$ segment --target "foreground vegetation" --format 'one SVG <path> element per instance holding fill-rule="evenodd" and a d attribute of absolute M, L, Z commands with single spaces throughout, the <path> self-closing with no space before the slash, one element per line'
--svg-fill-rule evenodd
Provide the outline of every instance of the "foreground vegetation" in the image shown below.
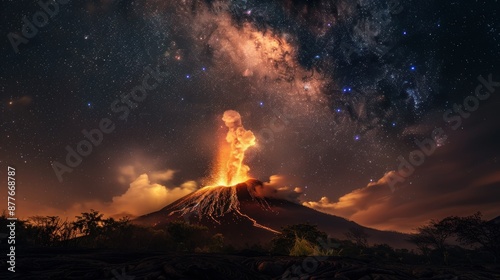
<path fill-rule="evenodd" d="M 210 235 L 207 227 L 183 222 L 173 222 L 161 227 L 143 227 L 132 224 L 128 218 L 119 219 L 107 218 L 97 211 L 93 210 L 76 217 L 74 221 L 63 220 L 57 216 L 35 216 L 17 223 L 17 243 L 27 247 L 56 247 L 105 249 L 160 250 L 175 252 L 233 253 L 250 252 L 263 255 L 318 256 L 341 256 L 413 264 L 439 263 L 443 264 L 476 263 L 497 263 L 500 251 L 500 224 L 482 219 L 481 212 L 467 217 L 448 217 L 439 221 L 432 221 L 417 229 L 417 233 L 411 235 L 408 241 L 414 244 L 418 250 L 394 249 L 385 244 L 377 244 L 369 245 L 369 236 L 360 228 L 351 228 L 345 235 L 345 239 L 330 238 L 315 225 L 305 224 L 290 225 L 282 228 L 281 233 L 266 244 L 250 244 L 244 248 L 236 248 L 226 243 L 223 234 Z M 7 220 L 5 214 L 0 217 L 0 228 L 6 228 Z"/>

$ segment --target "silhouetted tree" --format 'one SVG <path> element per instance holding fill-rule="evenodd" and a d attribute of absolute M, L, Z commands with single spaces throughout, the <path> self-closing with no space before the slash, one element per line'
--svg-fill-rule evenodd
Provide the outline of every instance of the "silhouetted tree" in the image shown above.
<path fill-rule="evenodd" d="M 38 245 L 45 246 L 52 246 L 62 241 L 66 241 L 74 237 L 74 231 L 72 228 L 70 223 L 64 220 L 57 216 L 34 216 L 29 218 L 26 224 L 26 230 L 29 234 L 31 239 Z"/>
<path fill-rule="evenodd" d="M 85 235 L 89 236 L 94 237 L 98 236 L 103 225 L 103 218 L 102 220 L 103 215 L 97 211 L 91 208 L 90 212 L 83 212 L 81 216 L 76 216 L 76 220 L 73 224 L 73 228 L 77 230 Z"/>
<path fill-rule="evenodd" d="M 410 242 L 416 244 L 423 254 L 428 256 L 430 249 L 435 250 L 442 257 L 444 262 L 447 263 L 447 253 L 446 249 L 448 245 L 446 242 L 454 233 L 455 225 L 455 218 L 449 217 L 439 221 L 431 220 L 428 225 L 422 226 L 418 228 L 417 227 L 418 233 L 412 235 L 408 240 Z"/>
<path fill-rule="evenodd" d="M 132 230 L 132 226 L 128 217 L 125 217 L 118 220 L 113 219 L 115 218 L 102 219 L 102 227 L 99 231 L 100 236 L 97 238 L 100 243 L 101 241 L 103 247 L 124 247 L 131 241 Z"/>
<path fill-rule="evenodd" d="M 455 224 L 455 231 L 461 244 L 468 246 L 480 245 L 484 250 L 489 252 L 493 255 L 495 264 L 500 254 L 500 224 L 493 221 L 489 221 L 483 220 L 481 212 L 478 212 L 473 215 L 465 217 L 453 217 Z"/>

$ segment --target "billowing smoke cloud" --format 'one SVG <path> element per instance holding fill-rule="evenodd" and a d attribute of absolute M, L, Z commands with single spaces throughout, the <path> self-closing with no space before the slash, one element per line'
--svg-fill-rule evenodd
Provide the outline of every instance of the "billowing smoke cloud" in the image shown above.
<path fill-rule="evenodd" d="M 256 188 L 256 191 L 259 196 L 269 198 L 285 199 L 294 202 L 299 202 L 299 198 L 302 194 L 302 189 L 299 187 L 293 187 L 293 181 L 289 180 L 284 176 L 280 175 L 271 175 L 269 182 L 264 182 L 262 186 Z"/>
<path fill-rule="evenodd" d="M 150 177 L 151 181 L 156 182 L 166 182 L 172 180 L 176 171 L 169 169 L 168 170 L 161 172 L 155 172 L 151 173 L 149 177 Z"/>
<path fill-rule="evenodd" d="M 245 129 L 242 124 L 241 115 L 237 112 L 233 110 L 229 110 L 224 112 L 222 119 L 229 130 L 226 136 L 226 140 L 229 145 L 229 152 L 221 148 L 219 159 L 220 161 L 217 173 L 218 173 L 218 184 L 229 186 L 243 182 L 248 179 L 248 171 L 251 169 L 246 165 L 243 162 L 246 150 L 257 143 L 254 134 L 250 131 Z"/>
<path fill-rule="evenodd" d="M 131 182 L 136 179 L 138 175 L 136 173 L 134 166 L 130 165 L 125 166 L 119 167 L 119 172 L 117 180 L 122 184 L 127 184 Z"/>
<path fill-rule="evenodd" d="M 128 189 L 122 194 L 112 197 L 111 201 L 107 202 L 96 200 L 75 203 L 61 214 L 61 210 L 52 208 L 45 207 L 36 212 L 40 215 L 59 215 L 67 217 L 71 219 L 75 216 L 93 209 L 98 211 L 108 216 L 117 218 L 127 216 L 132 218 L 159 210 L 171 203 L 197 190 L 199 185 L 194 181 L 187 181 L 178 186 L 172 186 L 168 184 L 174 177 L 175 171 L 170 169 L 162 171 L 157 171 L 149 173 L 138 174 L 134 166 L 124 166 L 119 169 L 119 173 L 118 180 L 123 183 L 129 183 Z M 160 181 L 165 183 L 160 185 Z"/>
<path fill-rule="evenodd" d="M 368 210 L 375 205 L 384 204 L 391 195 L 392 195 L 391 190 L 387 184 L 387 179 L 395 172 L 391 171 L 377 182 L 370 183 L 366 187 L 355 190 L 339 198 L 337 202 L 330 201 L 327 197 L 323 197 L 317 202 L 310 201 L 302 203 L 305 206 L 310 207 L 320 211 L 329 213 L 348 218 L 351 218 L 357 214 Z"/>
<path fill-rule="evenodd" d="M 195 181 L 186 182 L 176 187 L 169 187 L 156 183 L 151 183 L 148 174 L 142 174 L 131 183 L 129 189 L 122 195 L 113 197 L 111 205 L 109 207 L 109 211 L 115 214 L 126 214 L 130 216 L 136 216 L 146 214 L 160 209 L 180 198 L 198 189 Z M 161 177 L 166 179 L 166 175 L 172 174 L 172 170 L 168 170 L 161 174 L 165 177 Z"/>
<path fill-rule="evenodd" d="M 126 165 L 128 166 L 123 166 L 119 168 L 118 176 L 117 180 L 122 184 L 128 184 L 133 181 L 134 181 L 138 178 L 140 174 L 136 171 L 136 167 L 132 165 Z M 147 175 L 151 181 L 156 183 L 161 182 L 167 182 L 173 179 L 176 172 L 175 170 L 168 169 L 164 171 L 157 171 L 151 172 Z"/>

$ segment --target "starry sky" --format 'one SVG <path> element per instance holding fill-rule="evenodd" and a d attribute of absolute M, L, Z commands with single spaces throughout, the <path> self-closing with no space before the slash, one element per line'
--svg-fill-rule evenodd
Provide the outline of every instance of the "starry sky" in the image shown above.
<path fill-rule="evenodd" d="M 16 167 L 18 214 L 25 217 L 37 214 L 73 215 L 92 207 L 110 214 L 141 215 L 158 209 L 206 184 L 211 171 L 219 141 L 226 129 L 221 120 L 224 110 L 236 110 L 241 114 L 244 126 L 257 136 L 257 146 L 248 150 L 245 161 L 254 178 L 302 189 L 298 203 L 380 229 L 409 231 L 428 220 L 453 215 L 468 215 L 481 210 L 487 219 L 500 215 L 500 124 L 498 120 L 500 68 L 500 29 L 498 1 L 360 0 L 299 1 L 215 0 L 154 1 L 114 0 L 59 1 L 58 8 L 25 0 L 1 2 L 0 14 L 2 66 L 0 70 L 0 164 L 3 171 L 9 166 Z M 431 138 L 437 147 L 403 182 L 390 187 L 391 174 L 400 174 L 400 158 L 419 148 L 416 142 Z M 86 132 L 101 128 L 103 120 L 109 133 L 102 133 L 102 139 L 74 168 L 67 165 L 68 148 L 76 151 Z M 456 109 L 473 96 L 479 84 L 489 95 L 470 112 Z M 432 139 L 435 128 L 442 128 L 443 133 Z M 58 176 L 54 166 L 63 166 L 65 171 Z M 2 171 L 1 184 L 6 185 L 6 174 Z M 6 190 L 0 197 L 6 202 Z"/>

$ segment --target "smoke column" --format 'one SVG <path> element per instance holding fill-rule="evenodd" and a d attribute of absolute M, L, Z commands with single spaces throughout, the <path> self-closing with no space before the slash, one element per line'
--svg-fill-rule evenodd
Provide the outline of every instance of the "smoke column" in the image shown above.
<path fill-rule="evenodd" d="M 250 169 L 247 165 L 243 164 L 246 150 L 256 144 L 256 139 L 253 133 L 249 130 L 245 130 L 242 124 L 241 115 L 237 112 L 233 110 L 229 110 L 224 112 L 222 119 L 229 130 L 226 137 L 226 140 L 229 145 L 229 154 L 224 155 L 221 157 L 223 162 L 220 163 L 219 178 L 219 184 L 228 186 L 240 183 L 246 181 L 248 178 L 248 172 Z M 220 151 L 224 152 L 224 148 Z"/>

